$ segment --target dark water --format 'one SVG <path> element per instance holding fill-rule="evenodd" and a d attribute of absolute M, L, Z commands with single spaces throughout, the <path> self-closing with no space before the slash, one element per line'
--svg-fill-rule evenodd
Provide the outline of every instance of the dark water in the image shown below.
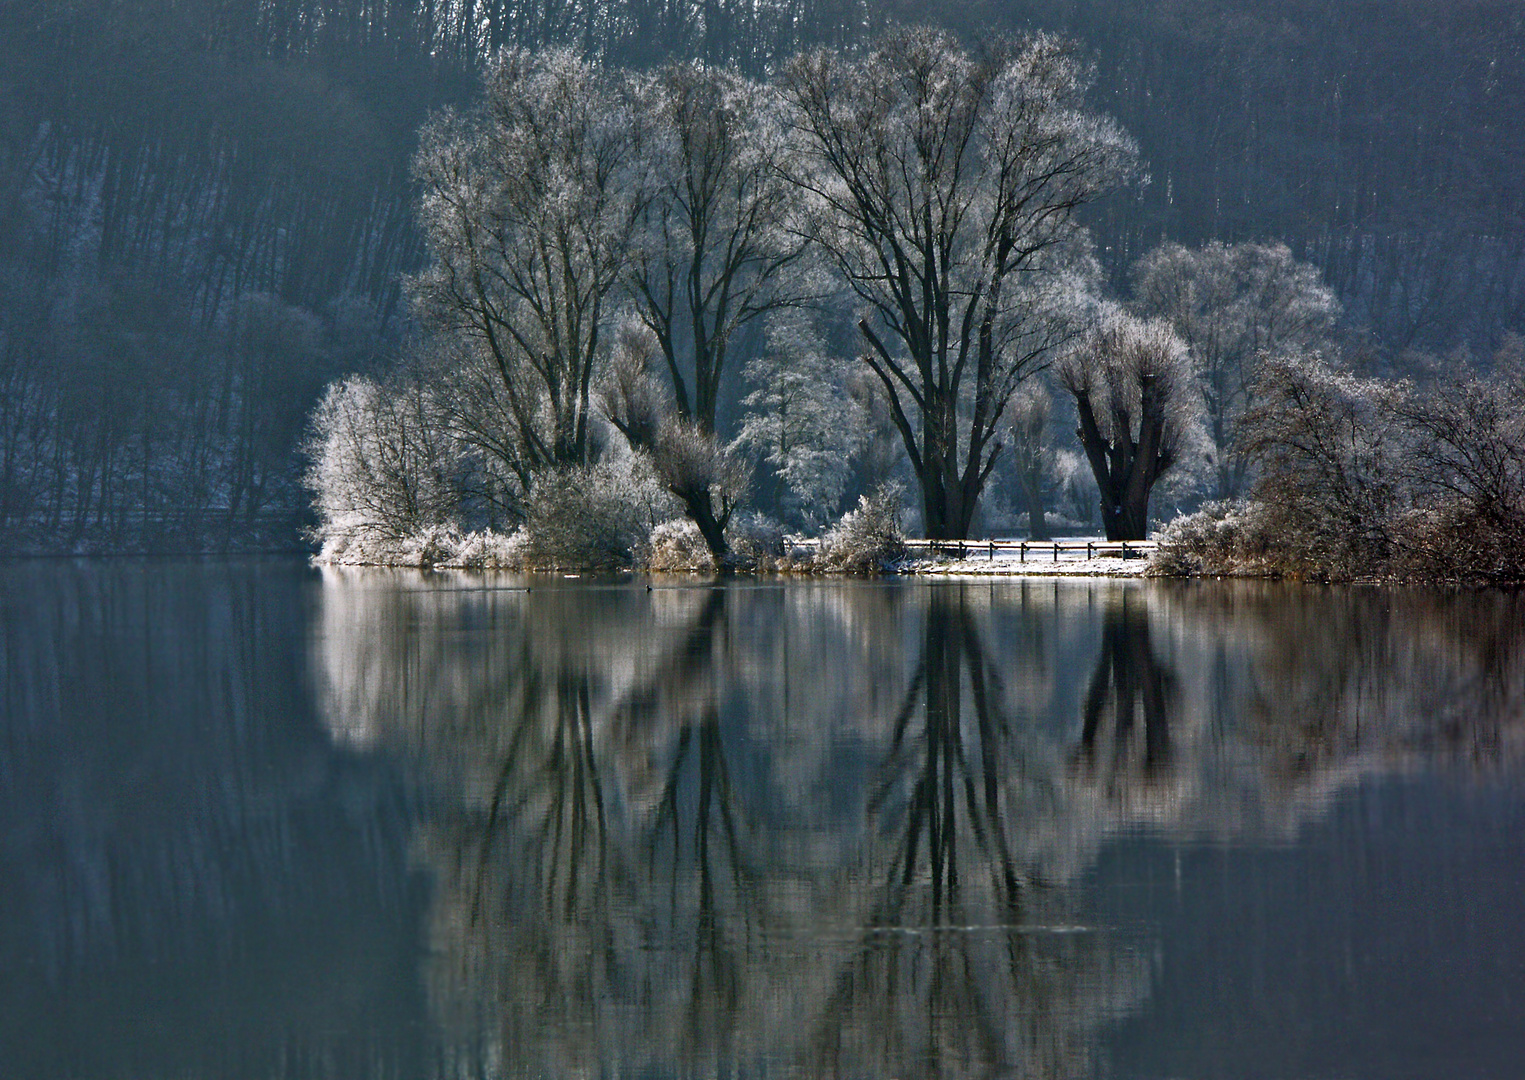
<path fill-rule="evenodd" d="M 427 1077 L 1519 1077 L 1525 1064 L 1525 598 L 1504 595 L 1101 582 L 628 584 L 398 573 L 317 573 L 293 562 L 0 565 L 0 1078 Z"/>

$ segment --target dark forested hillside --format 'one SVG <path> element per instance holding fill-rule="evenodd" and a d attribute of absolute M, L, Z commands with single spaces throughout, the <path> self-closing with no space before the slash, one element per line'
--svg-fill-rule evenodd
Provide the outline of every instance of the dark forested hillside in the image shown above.
<path fill-rule="evenodd" d="M 419 127 L 434 108 L 470 99 L 483 58 L 502 45 L 564 42 L 616 64 L 647 65 L 669 55 L 699 55 L 765 75 L 803 45 L 852 43 L 897 21 L 942 22 L 976 45 L 995 32 L 1050 28 L 1076 39 L 1097 64 L 1093 102 L 1136 136 L 1151 180 L 1090 210 L 1104 267 L 1121 292 L 1134 260 L 1163 240 L 1282 240 L 1325 272 L 1355 329 L 1369 331 L 1377 356 L 1409 349 L 1491 351 L 1504 331 L 1525 326 L 1524 133 L 1525 3 L 1514 0 L 989 0 L 985 2 L 865 3 L 854 0 L 560 0 L 382 4 L 358 0 L 0 0 L 0 543 L 6 551 L 198 548 L 295 543 L 300 518 L 296 442 L 319 389 L 336 375 L 373 366 L 407 328 L 399 278 L 422 263 L 408 170 Z"/>
<path fill-rule="evenodd" d="M 1519 326 L 1522 316 L 1521 258 L 1525 251 L 1525 181 L 1511 163 L 1521 161 L 1525 134 L 1517 120 L 1525 106 L 1525 6 L 1514 0 L 1269 0 L 1180 0 L 1159 4 L 1110 4 L 1098 1 L 1073 4 L 1066 28 L 1097 50 L 1103 99 L 1140 140 L 1154 179 L 1137 206 L 1116 205 L 1104 232 L 1122 250 L 1110 260 L 1115 272 L 1165 236 L 1193 245 L 1208 240 L 1282 239 L 1321 268 L 1344 301 L 1352 324 L 1370 327 L 1381 347 L 1444 350 L 1466 341 L 1479 350 L 1491 347 L 1502 327 Z"/>

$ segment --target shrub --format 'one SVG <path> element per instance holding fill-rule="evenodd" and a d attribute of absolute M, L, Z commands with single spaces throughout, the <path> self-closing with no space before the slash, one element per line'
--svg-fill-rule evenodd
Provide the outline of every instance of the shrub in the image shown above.
<path fill-rule="evenodd" d="M 785 527 L 776 519 L 757 511 L 750 511 L 735 517 L 730 526 L 731 547 L 738 567 L 767 570 L 783 568 L 785 561 Z"/>
<path fill-rule="evenodd" d="M 1291 570 L 1268 524 L 1266 509 L 1263 504 L 1240 501 L 1207 503 L 1195 513 L 1178 517 L 1163 527 L 1157 535 L 1159 547 L 1151 560 L 1148 573 L 1158 576 L 1281 576 Z"/>
<path fill-rule="evenodd" d="M 488 570 L 520 570 L 527 564 L 526 535 L 522 529 L 506 534 L 488 530 L 470 532 L 460 537 L 448 557 L 439 561 L 438 565 L 465 569 Z"/>
<path fill-rule="evenodd" d="M 1372 578 L 1498 583 L 1525 581 L 1525 377 L 1513 369 L 1428 388 L 1358 379 L 1329 367 L 1316 356 L 1268 361 L 1258 391 L 1262 404 L 1247 415 L 1242 439 L 1264 470 L 1251 504 L 1216 504 L 1164 528 L 1152 571 L 1161 574 L 1255 574 L 1336 580 Z"/>
<path fill-rule="evenodd" d="M 882 487 L 870 496 L 861 496 L 857 508 L 847 513 L 821 539 L 813 569 L 842 573 L 873 573 L 887 570 L 906 556 L 905 537 L 900 525 L 902 493 L 898 485 L 889 484 Z"/>
<path fill-rule="evenodd" d="M 643 547 L 639 560 L 642 568 L 653 571 L 679 572 L 684 571 L 712 571 L 715 567 L 715 562 L 707 544 L 697 525 L 687 518 L 676 518 L 662 523 L 651 530 L 648 541 Z"/>
<path fill-rule="evenodd" d="M 647 546 L 655 524 L 672 516 L 672 500 L 663 493 L 642 458 L 634 455 L 589 466 L 547 470 L 538 476 L 526 505 L 524 553 L 527 565 L 534 568 L 622 569 L 634 566 L 637 552 Z"/>

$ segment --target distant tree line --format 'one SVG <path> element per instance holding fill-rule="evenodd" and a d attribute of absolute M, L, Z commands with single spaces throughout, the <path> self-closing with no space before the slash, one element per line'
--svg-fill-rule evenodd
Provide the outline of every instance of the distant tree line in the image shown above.
<path fill-rule="evenodd" d="M 903 20 L 946 25 L 969 42 L 996 38 L 1002 30 L 1054 29 L 1078 41 L 1096 68 L 1090 103 L 1135 135 L 1148 181 L 1081 207 L 1103 275 L 1124 295 L 1136 262 L 1159 245 L 1282 241 L 1334 290 L 1368 371 L 1424 370 L 1412 353 L 1490 355 L 1521 321 L 1520 114 L 1525 84 L 1518 5 L 1503 1 L 1313 4 L 1302 0 L 1185 0 L 1161 4 L 1076 0 L 904 5 L 847 2 L 381 5 L 364 3 L 88 2 L 17 0 L 0 8 L 0 534 L 7 549 L 212 546 L 293 536 L 302 501 L 292 449 L 304 415 L 332 377 L 376 371 L 410 329 L 397 281 L 425 265 L 409 171 L 419 126 L 439 106 L 470 100 L 487 60 L 503 47 L 566 44 L 583 56 L 640 69 L 692 55 L 762 77 L 807 45 L 852 46 Z M 881 472 L 893 471 L 894 423 L 869 382 L 852 377 L 831 402 L 789 396 L 782 382 L 721 381 L 715 415 L 728 436 L 737 432 L 749 392 L 797 403 L 771 429 L 781 445 L 841 407 L 867 407 Z M 752 491 L 770 509 L 794 499 L 785 477 L 834 472 L 829 455 L 790 461 L 769 449 Z M 1049 495 L 1094 508 L 1078 457 L 1060 457 Z M 731 371 L 764 362 L 780 330 L 737 335 Z M 1023 485 L 999 463 L 988 511 L 1018 507 Z M 241 328 L 261 304 L 282 311 L 256 349 Z M 829 339 L 813 351 L 823 361 L 851 344 Z M 857 482 L 836 473 L 849 500 Z"/>

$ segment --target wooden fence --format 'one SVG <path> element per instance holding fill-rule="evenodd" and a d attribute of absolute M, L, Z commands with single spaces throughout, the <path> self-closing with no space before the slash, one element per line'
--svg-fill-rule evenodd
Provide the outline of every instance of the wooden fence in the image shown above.
<path fill-rule="evenodd" d="M 1083 556 L 1088 559 L 1101 557 L 1142 558 L 1153 553 L 1157 545 L 1155 541 L 1109 541 L 1093 539 L 1077 539 L 1044 541 L 1026 540 L 976 540 L 956 541 L 923 539 L 907 541 L 907 546 L 912 554 L 924 553 L 929 557 L 966 559 L 984 557 L 993 562 L 998 554 L 1016 554 L 1021 563 L 1031 559 L 1058 562 L 1063 556 L 1073 559 Z"/>
<path fill-rule="evenodd" d="M 1047 541 L 998 539 L 978 540 L 950 540 L 912 539 L 905 542 L 910 555 L 931 558 L 976 559 L 982 557 L 994 562 L 998 554 L 1006 557 L 1015 554 L 1019 562 L 1038 561 L 1059 561 L 1067 559 L 1111 557 L 1120 558 L 1144 558 L 1156 551 L 1157 542 L 1150 540 L 1107 541 L 1094 539 L 1052 539 Z M 791 547 L 815 547 L 819 540 L 791 540 Z"/>

